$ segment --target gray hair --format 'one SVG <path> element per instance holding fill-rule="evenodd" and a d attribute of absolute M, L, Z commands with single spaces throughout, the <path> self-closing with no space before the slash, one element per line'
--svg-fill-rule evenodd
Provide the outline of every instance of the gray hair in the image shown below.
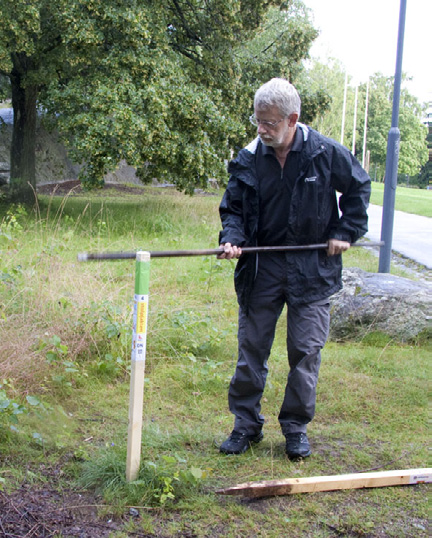
<path fill-rule="evenodd" d="M 272 106 L 277 106 L 281 113 L 287 117 L 296 112 L 300 117 L 301 105 L 301 99 L 295 87 L 285 79 L 281 78 L 273 78 L 263 85 L 256 91 L 254 101 L 254 109 L 266 109 Z"/>

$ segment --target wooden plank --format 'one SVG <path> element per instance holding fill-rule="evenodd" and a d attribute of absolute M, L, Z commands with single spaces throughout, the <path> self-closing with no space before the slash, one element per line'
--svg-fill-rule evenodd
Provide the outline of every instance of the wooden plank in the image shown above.
<path fill-rule="evenodd" d="M 218 490 L 217 493 L 225 495 L 241 495 L 249 497 L 259 497 L 338 490 L 407 485 L 432 482 L 432 468 L 423 468 L 421 469 L 400 470 L 366 473 L 356 473 L 340 475 L 297 478 L 256 482 L 249 482 Z"/>

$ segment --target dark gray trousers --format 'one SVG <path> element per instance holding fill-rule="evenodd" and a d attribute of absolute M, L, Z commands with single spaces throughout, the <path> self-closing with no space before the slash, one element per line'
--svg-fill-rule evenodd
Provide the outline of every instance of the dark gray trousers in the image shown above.
<path fill-rule="evenodd" d="M 276 324 L 285 304 L 287 304 L 287 346 L 289 370 L 284 399 L 278 417 L 283 434 L 306 431 L 307 424 L 312 420 L 315 412 L 316 389 L 321 358 L 320 352 L 327 340 L 330 320 L 328 299 L 304 304 L 290 304 L 289 295 L 287 288 L 287 272 L 284 256 L 272 256 L 261 257 L 247 316 L 240 307 L 239 316 L 238 343 L 238 360 L 236 370 L 230 384 L 228 397 L 230 410 L 235 416 L 234 428 L 238 431 L 249 434 L 260 433 L 264 422 L 260 404 L 266 381 L 268 369 L 267 363 L 274 339 Z"/>

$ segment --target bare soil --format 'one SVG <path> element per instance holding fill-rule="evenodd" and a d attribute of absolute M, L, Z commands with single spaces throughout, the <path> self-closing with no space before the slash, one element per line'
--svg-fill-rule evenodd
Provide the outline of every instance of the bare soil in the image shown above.
<path fill-rule="evenodd" d="M 53 489 L 36 489 L 28 485 L 22 485 L 19 489 L 9 494 L 0 491 L 0 536 L 7 538 L 24 537 L 34 538 L 57 536 L 83 537 L 90 538 L 107 536 L 120 527 L 119 523 L 107 518 L 100 519 L 97 514 L 97 499 L 85 494 L 69 491 L 60 492 Z"/>
<path fill-rule="evenodd" d="M 39 489 L 29 484 L 24 484 L 16 490 L 10 493 L 0 492 L 0 538 L 67 538 L 71 537 L 88 538 L 102 538 L 112 536 L 116 532 L 121 532 L 131 519 L 139 523 L 140 515 L 140 510 L 133 508 L 127 509 L 124 515 L 115 517 L 107 512 L 107 508 L 98 497 L 86 492 L 79 492 L 71 490 L 59 490 L 50 487 Z M 127 536 L 143 538 L 168 538 L 167 534 L 149 534 L 135 530 L 127 530 Z M 175 535 L 181 538 L 193 538 L 194 534 L 184 533 Z"/>

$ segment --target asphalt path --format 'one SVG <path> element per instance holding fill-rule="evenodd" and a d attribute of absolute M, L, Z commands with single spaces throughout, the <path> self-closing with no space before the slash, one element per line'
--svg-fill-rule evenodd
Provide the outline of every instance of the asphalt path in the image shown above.
<path fill-rule="evenodd" d="M 392 250 L 432 270 L 432 218 L 420 216 L 399 211 L 395 211 L 393 225 Z M 373 241 L 380 241 L 381 237 L 382 213 L 382 207 L 371 204 L 368 209 L 369 223 L 369 230 L 365 237 Z"/>

